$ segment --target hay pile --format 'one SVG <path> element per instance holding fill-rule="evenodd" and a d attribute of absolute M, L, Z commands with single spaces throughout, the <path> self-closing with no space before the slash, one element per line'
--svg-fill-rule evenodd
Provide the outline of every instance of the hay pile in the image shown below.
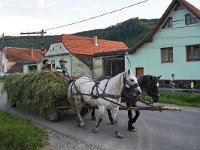
<path fill-rule="evenodd" d="M 35 71 L 37 72 L 32 72 L 28 74 L 18 75 L 20 74 L 15 74 L 8 77 L 5 82 L 5 89 L 7 92 L 9 96 L 8 97 L 8 103 L 12 102 L 17 101 L 17 106 L 18 106 L 23 109 L 21 110 L 31 111 L 35 113 L 42 114 L 46 109 L 50 109 L 58 107 L 56 106 L 61 106 L 68 103 L 67 98 L 68 85 L 66 83 L 65 79 L 59 74 L 55 72 L 47 71 Z"/>
<path fill-rule="evenodd" d="M 16 102 L 20 97 L 21 96 L 20 92 L 19 83 L 20 83 L 22 78 L 23 78 L 24 74 L 20 73 L 15 73 L 17 74 L 13 74 L 6 77 L 4 85 L 3 92 L 6 91 L 7 93 L 7 102 L 11 105 L 17 104 L 16 103 Z"/>

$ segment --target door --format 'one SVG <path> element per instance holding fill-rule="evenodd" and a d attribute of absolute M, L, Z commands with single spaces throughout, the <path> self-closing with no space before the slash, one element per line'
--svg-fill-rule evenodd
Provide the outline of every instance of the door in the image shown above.
<path fill-rule="evenodd" d="M 112 58 L 104 58 L 103 61 L 103 70 L 104 70 L 103 72 L 104 76 L 110 76 L 112 77 L 122 72 L 124 72 L 125 68 L 125 61 L 124 57 L 116 57 Z"/>
<path fill-rule="evenodd" d="M 144 75 L 144 68 L 142 67 L 138 68 L 136 68 L 136 76 L 139 76 Z"/>

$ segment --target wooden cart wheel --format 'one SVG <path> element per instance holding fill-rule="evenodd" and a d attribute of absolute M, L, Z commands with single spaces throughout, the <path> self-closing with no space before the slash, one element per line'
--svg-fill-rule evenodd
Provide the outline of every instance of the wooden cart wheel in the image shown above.
<path fill-rule="evenodd" d="M 56 109 L 55 108 L 51 110 L 47 110 L 46 113 L 47 119 L 54 122 L 60 121 L 59 120 L 61 116 L 61 113 Z"/>

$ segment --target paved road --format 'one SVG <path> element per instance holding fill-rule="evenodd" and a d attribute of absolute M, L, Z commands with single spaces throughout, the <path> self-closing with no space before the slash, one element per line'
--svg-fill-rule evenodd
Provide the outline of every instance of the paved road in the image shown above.
<path fill-rule="evenodd" d="M 5 95 L 1 95 L 0 100 L 0 109 L 6 110 L 10 112 L 18 114 L 20 116 L 25 116 L 33 121 L 53 129 L 66 135 L 93 145 L 100 147 L 104 149 L 117 150 L 181 150 L 200 150 L 200 109 L 195 109 L 183 108 L 183 111 L 179 112 L 171 112 L 167 111 L 161 112 L 156 112 L 142 111 L 139 119 L 136 124 L 137 132 L 131 133 L 127 131 L 127 115 L 126 111 L 120 111 L 118 118 L 119 118 L 119 126 L 121 130 L 125 135 L 124 139 L 117 139 L 115 136 L 113 126 L 109 124 L 109 122 L 106 115 L 103 123 L 100 127 L 100 133 L 96 134 L 92 133 L 91 129 L 95 122 L 91 121 L 89 114 L 85 118 L 86 126 L 84 129 L 77 127 L 76 117 L 73 112 L 66 112 L 62 118 L 60 122 L 56 123 L 50 122 L 43 118 L 36 116 L 19 112 L 16 108 L 14 109 L 7 105 L 5 101 Z"/>

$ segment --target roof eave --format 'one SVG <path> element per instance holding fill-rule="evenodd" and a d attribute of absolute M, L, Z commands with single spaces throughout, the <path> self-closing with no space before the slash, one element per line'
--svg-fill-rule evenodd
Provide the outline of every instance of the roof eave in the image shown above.
<path fill-rule="evenodd" d="M 145 38 L 141 40 L 141 41 L 131 48 L 130 49 L 128 53 L 131 54 L 137 51 L 137 49 L 143 45 L 144 43 L 153 41 L 153 37 L 162 24 L 165 19 L 166 18 L 173 7 L 175 3 L 177 0 L 173 0 L 170 4 L 169 6 L 163 14 L 161 18 L 159 20 L 157 24 L 156 22 L 156 24 L 145 37 Z"/>
<path fill-rule="evenodd" d="M 93 55 L 94 57 L 105 56 L 118 55 L 125 55 L 125 53 L 130 49 L 124 49 L 115 51 L 105 52 L 100 52 L 96 53 Z"/>
<path fill-rule="evenodd" d="M 128 53 L 131 54 L 137 51 L 137 49 L 147 42 L 149 42 L 153 41 L 153 37 L 162 24 L 165 19 L 168 15 L 174 6 L 177 1 L 180 3 L 182 3 L 184 6 L 185 7 L 191 11 L 196 17 L 200 19 L 200 10 L 199 10 L 195 7 L 186 1 L 184 0 L 173 0 L 170 4 L 169 6 L 162 16 L 159 20 L 158 22 L 153 28 L 147 35 L 147 36 L 134 46 L 131 48 L 130 49 Z"/>

